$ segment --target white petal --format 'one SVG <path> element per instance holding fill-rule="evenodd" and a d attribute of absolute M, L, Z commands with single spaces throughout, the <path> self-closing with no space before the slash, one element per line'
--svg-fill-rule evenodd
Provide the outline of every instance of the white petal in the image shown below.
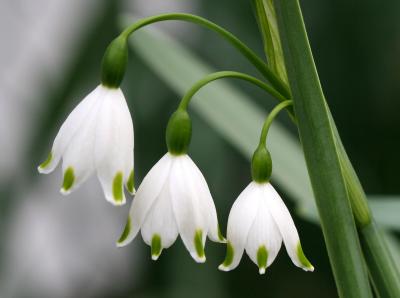
<path fill-rule="evenodd" d="M 98 117 L 98 113 L 102 105 L 104 97 L 99 95 L 96 101 L 76 132 L 70 140 L 63 156 L 63 167 L 64 179 L 63 186 L 61 190 L 61 194 L 68 194 L 75 189 L 87 179 L 94 171 L 94 162 L 93 157 L 96 134 L 96 129 Z M 66 179 L 68 175 L 71 183 L 66 184 Z"/>
<path fill-rule="evenodd" d="M 96 140 L 94 150 L 95 167 L 107 201 L 115 205 L 121 205 L 125 203 L 125 197 L 123 189 L 124 182 L 128 180 L 130 171 L 133 166 L 133 128 L 131 118 L 127 108 L 125 99 L 120 89 L 112 89 L 106 88 L 107 91 L 104 97 L 101 109 L 99 112 L 99 119 L 96 130 Z M 131 169 L 128 172 L 127 168 Z"/>
<path fill-rule="evenodd" d="M 126 228 L 120 239 L 117 243 L 118 247 L 124 246 L 131 242 L 134 239 L 142 225 L 149 211 L 152 207 L 156 199 L 159 195 L 164 185 L 167 181 L 167 178 L 169 174 L 172 162 L 171 154 L 167 153 L 155 164 L 145 177 L 142 182 L 137 191 L 131 206 Z"/>
<path fill-rule="evenodd" d="M 261 190 L 258 184 L 252 181 L 242 192 L 233 204 L 228 218 L 227 235 L 227 256 L 224 262 L 219 267 L 220 270 L 229 271 L 237 267 L 243 254 L 244 249 L 247 241 L 248 234 L 257 214 L 258 206 L 258 199 Z"/>
<path fill-rule="evenodd" d="M 298 233 L 292 218 L 286 206 L 279 195 L 275 190 L 270 183 L 264 185 L 266 196 L 268 206 L 272 216 L 277 225 L 279 229 L 285 245 L 286 250 L 292 261 L 295 265 L 307 271 L 312 271 L 315 269 L 309 262 L 304 255 L 301 246 Z"/>
<path fill-rule="evenodd" d="M 260 274 L 265 273 L 265 269 L 274 261 L 281 247 L 282 239 L 280 232 L 269 211 L 268 208 L 265 196 L 262 195 L 258 197 L 259 202 L 257 214 L 255 219 L 249 231 L 246 247 L 246 251 L 251 260 L 259 267 Z"/>
<path fill-rule="evenodd" d="M 148 213 L 145 219 L 141 228 L 142 237 L 147 244 L 151 246 L 153 240 L 155 236 L 159 238 L 160 242 L 160 251 L 154 251 L 152 246 L 152 255 L 153 260 L 157 259 L 161 253 L 161 249 L 170 247 L 175 241 L 178 235 L 178 230 L 172 208 L 172 205 L 169 188 L 169 183 L 165 183 L 164 187 L 158 196 L 151 209 Z"/>
<path fill-rule="evenodd" d="M 185 155 L 174 157 L 169 180 L 170 180 L 170 187 L 173 209 L 179 232 L 184 244 L 191 255 L 196 262 L 205 262 L 204 247 L 208 228 L 203 213 L 200 211 L 199 194 L 196 187 L 197 177 L 193 177 L 192 172 L 189 170 L 187 165 L 190 165 L 189 157 Z"/>
<path fill-rule="evenodd" d="M 219 227 L 216 209 L 214 202 L 207 183 L 203 175 L 200 170 L 197 166 L 188 155 L 188 162 L 186 163 L 188 170 L 192 172 L 193 177 L 197 177 L 197 181 L 196 185 L 198 192 L 200 196 L 199 200 L 202 207 L 203 215 L 206 219 L 208 224 L 208 235 L 211 240 L 215 242 L 226 243 L 226 241 L 220 232 Z"/>
<path fill-rule="evenodd" d="M 101 86 L 98 86 L 81 101 L 73 110 L 69 115 L 62 125 L 53 143 L 52 149 L 50 154 L 48 160 L 38 167 L 38 171 L 41 173 L 47 174 L 53 171 L 59 162 L 74 135 L 80 130 L 82 125 L 85 121 L 89 114 L 92 110 L 97 101 L 101 95 Z"/>

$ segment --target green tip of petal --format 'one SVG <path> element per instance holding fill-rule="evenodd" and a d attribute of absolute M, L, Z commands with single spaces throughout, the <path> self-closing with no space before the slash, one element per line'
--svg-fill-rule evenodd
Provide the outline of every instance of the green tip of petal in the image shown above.
<path fill-rule="evenodd" d="M 120 203 L 123 201 L 123 176 L 122 172 L 117 172 L 113 180 L 112 191 L 115 202 Z"/>
<path fill-rule="evenodd" d="M 136 193 L 135 192 L 134 183 L 134 171 L 132 168 L 132 172 L 131 170 L 129 177 L 127 181 L 127 186 L 126 184 L 128 191 L 132 194 Z"/>
<path fill-rule="evenodd" d="M 131 220 L 129 216 L 128 218 L 125 227 L 120 237 L 117 242 L 117 245 L 119 245 L 123 243 L 127 238 L 129 235 L 131 228 Z"/>
<path fill-rule="evenodd" d="M 218 237 L 221 242 L 225 243 L 226 241 L 225 237 L 222 235 L 219 224 L 217 230 L 218 228 Z"/>
<path fill-rule="evenodd" d="M 45 169 L 51 162 L 53 158 L 52 152 L 50 152 L 47 158 L 44 162 L 39 165 L 39 169 Z"/>
<path fill-rule="evenodd" d="M 263 245 L 261 246 L 260 246 L 257 252 L 257 263 L 259 268 L 259 272 L 260 274 L 264 274 L 265 272 L 266 267 L 267 269 L 268 252 L 265 246 Z"/>
<path fill-rule="evenodd" d="M 234 250 L 232 244 L 229 242 L 227 242 L 227 246 L 226 255 L 224 262 L 223 262 L 221 267 L 227 267 L 231 265 L 233 261 L 234 254 Z"/>
<path fill-rule="evenodd" d="M 304 270 L 309 271 L 314 271 L 314 267 L 313 266 L 310 262 L 306 257 L 302 249 L 300 242 L 299 242 L 297 246 L 297 254 L 299 261 L 301 264 Z"/>
<path fill-rule="evenodd" d="M 151 245 L 151 254 L 152 260 L 157 260 L 159 257 L 161 253 L 162 249 L 162 241 L 160 235 L 156 234 L 154 234 L 152 238 Z"/>
<path fill-rule="evenodd" d="M 69 191 L 72 187 L 75 181 L 74 169 L 71 167 L 69 167 L 65 170 L 64 175 L 63 182 L 61 192 L 64 193 L 68 193 Z"/>
<path fill-rule="evenodd" d="M 197 255 L 200 259 L 204 259 L 205 258 L 205 254 L 202 239 L 202 230 L 200 229 L 195 231 L 194 242 Z"/>

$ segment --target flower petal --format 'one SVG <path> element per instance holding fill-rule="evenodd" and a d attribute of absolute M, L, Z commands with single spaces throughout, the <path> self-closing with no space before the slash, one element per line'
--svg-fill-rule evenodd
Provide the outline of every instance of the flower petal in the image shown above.
<path fill-rule="evenodd" d="M 260 196 L 258 197 L 259 203 L 256 217 L 249 231 L 246 246 L 246 251 L 251 260 L 258 265 L 260 274 L 264 274 L 266 269 L 275 259 L 281 247 L 282 239 L 280 232 L 270 213 L 265 196 L 262 196 L 262 191 Z"/>
<path fill-rule="evenodd" d="M 227 248 L 227 252 L 225 260 L 218 268 L 223 271 L 229 271 L 237 267 L 243 254 L 244 249 L 246 244 L 249 231 L 256 217 L 258 208 L 258 197 L 261 190 L 258 184 L 252 181 L 242 192 L 233 204 L 228 218 L 227 235 L 227 239 L 228 243 Z"/>
<path fill-rule="evenodd" d="M 266 196 L 268 206 L 271 214 L 274 220 L 277 225 L 282 237 L 288 254 L 295 265 L 307 271 L 313 271 L 314 268 L 305 256 L 302 250 L 300 242 L 298 233 L 292 218 L 286 206 L 279 195 L 270 183 L 264 185 Z"/>
<path fill-rule="evenodd" d="M 134 239 L 142 225 L 145 219 L 167 180 L 168 175 L 171 167 L 172 159 L 169 153 L 167 153 L 153 166 L 143 180 L 137 191 L 131 206 L 126 228 L 117 243 L 117 246 L 121 247 L 126 245 Z"/>
<path fill-rule="evenodd" d="M 89 112 L 81 123 L 79 128 L 71 138 L 67 146 L 63 155 L 63 165 L 64 181 L 61 189 L 61 193 L 66 195 L 78 187 L 91 175 L 94 170 L 94 163 L 93 156 L 95 140 L 96 136 L 95 133 L 98 120 L 98 112 L 102 105 L 103 97 L 99 96 Z"/>
<path fill-rule="evenodd" d="M 222 243 L 226 243 L 226 240 L 221 233 L 219 227 L 216 209 L 214 202 L 207 183 L 203 175 L 200 170 L 197 166 L 188 155 L 187 160 L 186 166 L 187 170 L 191 172 L 191 176 L 196 177 L 197 181 L 196 185 L 198 193 L 200 194 L 199 201 L 203 212 L 203 216 L 207 219 L 208 227 L 208 236 L 212 241 Z"/>
<path fill-rule="evenodd" d="M 188 170 L 189 157 L 185 155 L 174 157 L 169 182 L 170 180 L 170 188 L 173 210 L 180 235 L 187 249 L 195 261 L 200 263 L 205 262 L 204 247 L 208 228 L 203 214 L 200 210 L 199 195 L 197 191 L 196 183 L 198 182 L 196 177 L 191 176 L 192 173 Z"/>
<path fill-rule="evenodd" d="M 152 246 L 152 259 L 154 260 L 158 259 L 162 249 L 170 247 L 175 241 L 178 236 L 178 229 L 173 212 L 169 189 L 169 183 L 165 183 L 163 188 L 146 217 L 141 228 L 141 233 L 145 243 Z M 160 249 L 157 249 L 158 245 Z"/>
<path fill-rule="evenodd" d="M 43 162 L 38 168 L 39 173 L 47 174 L 53 171 L 56 167 L 74 135 L 80 130 L 82 125 L 86 120 L 89 114 L 98 100 L 102 92 L 101 87 L 102 86 L 98 86 L 81 101 L 73 110 L 69 115 L 62 125 L 53 143 L 52 149 L 45 162 Z"/>
<path fill-rule="evenodd" d="M 95 163 L 97 174 L 103 188 L 104 193 L 107 200 L 114 205 L 123 205 L 126 201 L 123 189 L 124 182 L 128 180 L 129 176 L 127 177 L 133 166 L 133 133 L 130 116 L 126 111 L 126 104 L 125 99 L 120 89 L 109 89 L 104 97 L 102 106 L 99 112 L 99 119 L 96 131 L 96 140 L 94 153 Z"/>

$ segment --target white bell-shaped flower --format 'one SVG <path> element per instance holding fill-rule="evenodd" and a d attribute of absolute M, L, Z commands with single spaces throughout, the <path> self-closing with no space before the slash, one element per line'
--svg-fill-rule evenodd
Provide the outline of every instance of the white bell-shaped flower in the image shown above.
<path fill-rule="evenodd" d="M 225 242 L 224 238 L 219 231 L 216 209 L 207 184 L 201 172 L 189 156 L 185 154 L 177 155 L 167 153 L 157 162 L 145 177 L 138 189 L 132 204 L 125 229 L 117 243 L 119 247 L 124 246 L 131 242 L 140 230 L 145 243 L 151 246 L 152 259 L 156 260 L 160 256 L 162 249 L 170 247 L 175 241 L 179 233 L 186 248 L 196 262 L 205 262 L 204 247 L 207 235 L 214 242 Z"/>
<path fill-rule="evenodd" d="M 280 249 L 283 240 L 288 254 L 295 265 L 307 271 L 313 271 L 314 268 L 305 256 L 302 249 L 297 231 L 292 218 L 287 208 L 279 195 L 269 182 L 260 183 L 252 181 L 247 187 L 239 196 L 233 205 L 228 218 L 227 235 L 227 252 L 225 261 L 219 267 L 220 270 L 229 271 L 237 267 L 245 250 L 252 261 L 259 266 L 259 274 L 264 274 L 266 268 L 272 264 Z"/>
<path fill-rule="evenodd" d="M 114 205 L 122 205 L 126 201 L 123 189 L 124 184 L 130 193 L 134 193 L 133 175 L 133 162 L 134 136 L 132 119 L 126 101 L 122 92 L 119 88 L 111 88 L 100 85 L 83 99 L 70 114 L 61 127 L 54 141 L 52 149 L 46 161 L 37 168 L 40 173 L 48 174 L 54 170 L 61 159 L 64 176 L 61 194 L 68 194 L 82 184 L 90 175 L 96 171 L 104 192 L 106 199 Z"/>

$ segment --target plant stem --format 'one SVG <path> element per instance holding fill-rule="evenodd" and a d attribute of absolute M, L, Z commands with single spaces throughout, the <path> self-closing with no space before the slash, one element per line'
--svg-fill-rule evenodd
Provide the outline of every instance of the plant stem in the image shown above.
<path fill-rule="evenodd" d="M 215 80 L 226 78 L 234 78 L 246 81 L 251 83 L 259 87 L 268 93 L 272 96 L 280 101 L 285 101 L 286 99 L 277 91 L 272 87 L 260 80 L 256 78 L 246 74 L 238 72 L 232 71 L 221 71 L 219 72 L 212 73 L 205 76 L 190 87 L 190 89 L 186 92 L 181 101 L 179 105 L 179 108 L 187 109 L 189 103 L 191 99 L 201 88 Z"/>
<path fill-rule="evenodd" d="M 209 29 L 217 33 L 229 42 L 245 56 L 275 88 L 280 93 L 286 98 L 290 98 L 290 94 L 288 86 L 277 76 L 273 73 L 265 62 L 256 54 L 233 34 L 216 24 L 204 18 L 195 15 L 183 13 L 167 13 L 144 18 L 134 23 L 125 29 L 121 34 L 122 37 L 128 38 L 132 33 L 141 28 L 150 24 L 163 21 L 171 20 L 180 21 L 184 21 L 200 25 Z"/>
<path fill-rule="evenodd" d="M 342 173 L 339 157 L 336 147 L 335 133 L 331 125 L 329 110 L 322 91 L 309 44 L 298 0 L 276 0 L 275 3 L 280 34 L 290 85 L 292 89 L 294 106 L 298 122 L 298 126 L 310 177 L 319 213 L 326 244 L 339 294 L 342 297 L 372 297 L 372 292 L 369 284 L 367 272 L 364 263 L 345 183 Z"/>
<path fill-rule="evenodd" d="M 293 105 L 293 101 L 291 100 L 287 100 L 282 102 L 276 106 L 274 108 L 268 115 L 263 125 L 260 137 L 260 145 L 266 146 L 266 140 L 268 133 L 270 127 L 273 121 L 280 111 L 288 107 L 289 106 Z"/>

